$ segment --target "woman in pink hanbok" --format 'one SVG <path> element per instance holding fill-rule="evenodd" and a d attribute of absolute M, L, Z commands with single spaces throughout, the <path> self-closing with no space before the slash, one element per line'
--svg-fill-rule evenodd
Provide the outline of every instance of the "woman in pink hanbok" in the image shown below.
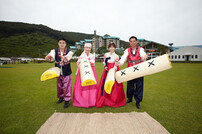
<path fill-rule="evenodd" d="M 73 106 L 78 107 L 86 107 L 84 108 L 94 107 L 96 103 L 96 99 L 98 88 L 98 84 L 89 86 L 81 86 L 81 80 L 79 67 L 76 74 L 77 75 L 76 78 L 74 86 L 73 97 Z M 77 67 L 80 63 L 80 60 L 83 58 L 85 58 L 89 60 L 91 64 L 92 69 L 97 83 L 98 83 L 97 74 L 96 75 L 95 64 L 95 57 L 94 55 L 90 53 L 91 49 L 91 44 L 89 43 L 85 43 L 84 47 L 84 51 L 80 56 L 77 62 Z"/>

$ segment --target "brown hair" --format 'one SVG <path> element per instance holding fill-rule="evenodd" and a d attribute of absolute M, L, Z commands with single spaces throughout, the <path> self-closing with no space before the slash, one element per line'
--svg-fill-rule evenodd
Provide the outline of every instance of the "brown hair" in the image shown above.
<path fill-rule="evenodd" d="M 112 47 L 116 48 L 116 47 L 115 43 L 111 42 L 110 44 L 109 42 L 108 48 Z"/>

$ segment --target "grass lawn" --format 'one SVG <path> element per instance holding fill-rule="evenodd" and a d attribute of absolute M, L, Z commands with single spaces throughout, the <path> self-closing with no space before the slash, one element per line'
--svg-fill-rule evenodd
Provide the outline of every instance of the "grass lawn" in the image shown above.
<path fill-rule="evenodd" d="M 64 103 L 60 104 L 56 104 L 57 99 L 56 92 L 56 79 L 43 82 L 40 81 L 40 77 L 43 72 L 54 65 L 51 63 L 44 63 L 42 64 L 26 64 L 4 65 L 4 67 L 13 67 L 11 68 L 0 68 L 0 134 L 9 133 L 35 133 L 40 127 L 55 111 L 60 112 L 82 112 L 86 113 L 101 112 L 130 112 L 134 111 L 141 112 L 146 112 L 160 123 L 171 133 L 186 133 L 191 134 L 202 133 L 202 91 L 202 64 L 178 63 L 174 63 L 172 69 L 159 73 L 144 77 L 144 93 L 143 102 L 141 103 L 142 109 L 138 110 L 135 106 L 135 103 L 131 103 L 123 107 L 117 108 L 106 107 L 100 108 L 81 108 L 73 107 L 71 102 L 71 106 L 65 110 L 63 107 Z M 96 63 L 96 67 L 98 79 L 100 79 L 103 69 L 102 63 Z M 72 77 L 72 85 L 74 85 L 76 75 L 75 74 L 77 68 L 75 63 L 71 64 L 73 70 Z M 126 92 L 126 83 L 125 81 L 124 86 Z"/>

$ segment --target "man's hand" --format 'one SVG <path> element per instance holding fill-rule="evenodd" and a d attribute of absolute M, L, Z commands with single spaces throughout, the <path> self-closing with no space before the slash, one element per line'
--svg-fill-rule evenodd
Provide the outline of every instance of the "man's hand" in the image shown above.
<path fill-rule="evenodd" d="M 48 55 L 45 57 L 45 61 L 46 61 L 52 58 L 50 55 Z"/>
<path fill-rule="evenodd" d="M 146 55 L 145 56 L 143 59 L 143 61 L 146 61 L 147 60 L 149 55 L 151 54 L 149 53 Z"/>
<path fill-rule="evenodd" d="M 58 56 L 61 58 L 61 62 L 63 62 L 65 58 L 62 56 Z"/>

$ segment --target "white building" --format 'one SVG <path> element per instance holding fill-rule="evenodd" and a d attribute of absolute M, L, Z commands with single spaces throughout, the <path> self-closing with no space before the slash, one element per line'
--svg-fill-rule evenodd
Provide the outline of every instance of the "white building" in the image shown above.
<path fill-rule="evenodd" d="M 16 59 L 19 59 L 17 60 L 26 61 L 31 61 L 33 59 L 24 57 L 20 57 Z"/>
<path fill-rule="evenodd" d="M 11 61 L 11 59 L 6 57 L 0 57 L 0 61 Z"/>
<path fill-rule="evenodd" d="M 33 60 L 40 61 L 44 61 L 46 59 L 42 58 L 33 58 Z"/>
<path fill-rule="evenodd" d="M 174 50 L 176 51 L 170 53 L 170 57 L 169 55 L 171 61 L 202 61 L 202 48 L 198 47 L 193 47 L 189 46 L 187 47 L 181 48 L 177 50 Z"/>

